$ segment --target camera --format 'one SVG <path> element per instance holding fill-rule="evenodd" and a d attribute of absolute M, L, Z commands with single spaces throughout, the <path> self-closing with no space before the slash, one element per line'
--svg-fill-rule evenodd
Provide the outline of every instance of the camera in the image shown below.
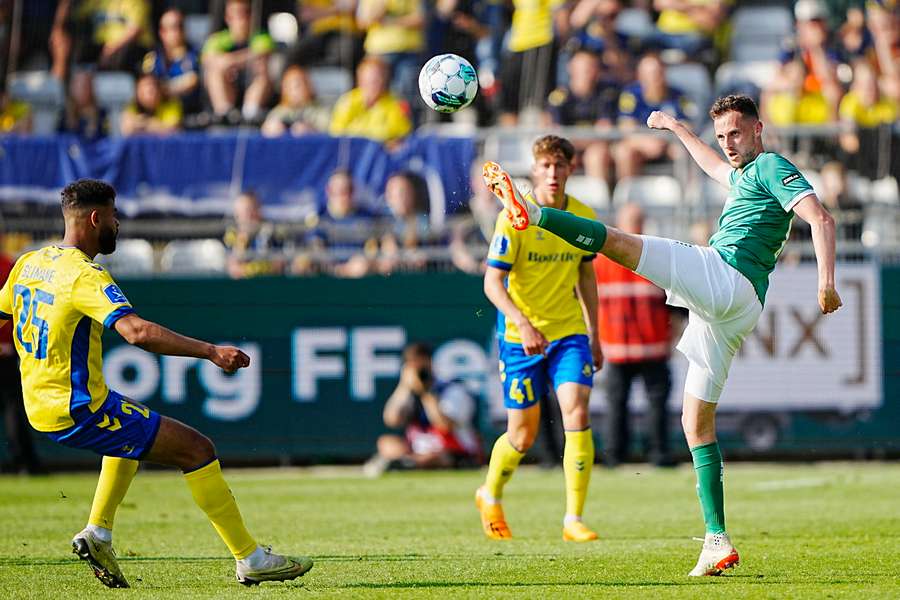
<path fill-rule="evenodd" d="M 423 385 L 427 387 L 431 385 L 433 378 L 433 376 L 430 368 L 424 367 L 418 369 L 417 374 L 419 378 Z"/>

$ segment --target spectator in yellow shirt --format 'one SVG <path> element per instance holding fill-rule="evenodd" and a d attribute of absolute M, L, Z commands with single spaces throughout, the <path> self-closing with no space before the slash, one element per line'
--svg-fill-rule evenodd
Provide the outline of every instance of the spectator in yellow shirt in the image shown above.
<path fill-rule="evenodd" d="M 288 63 L 302 66 L 323 65 L 350 68 L 355 68 L 363 54 L 363 40 L 355 19 L 357 0 L 297 0 L 297 16 L 302 32 L 296 44 L 288 52 Z"/>
<path fill-rule="evenodd" d="M 150 3 L 146 0 L 62 0 L 58 3 L 50 38 L 50 47 L 52 59 L 52 73 L 61 80 L 67 78 L 70 61 L 80 66 L 95 64 L 102 70 L 116 70 L 135 71 L 139 67 L 141 59 L 153 42 L 150 20 Z"/>
<path fill-rule="evenodd" d="M 697 59 L 698 53 L 710 50 L 713 44 L 713 37 L 724 22 L 728 13 L 726 3 L 721 0 L 653 0 L 653 8 L 660 13 L 657 22 L 657 32 L 653 39 L 660 48 L 666 48 L 683 51 L 687 59 Z"/>
<path fill-rule="evenodd" d="M 0 91 L 0 134 L 7 134 L 11 133 L 20 134 L 26 134 L 31 132 L 32 124 L 31 111 L 30 107 L 27 103 L 11 99 L 5 91 Z"/>
<path fill-rule="evenodd" d="M 896 122 L 900 113 L 898 103 L 883 93 L 879 88 L 877 75 L 869 62 L 865 60 L 858 60 L 853 67 L 853 79 L 850 89 L 840 102 L 839 113 L 841 121 L 852 129 L 840 134 L 840 147 L 846 155 L 845 164 L 865 177 L 878 178 L 884 174 L 878 165 L 879 161 L 870 159 L 881 154 L 879 128 L 883 125 L 890 126 Z"/>
<path fill-rule="evenodd" d="M 761 98 L 761 111 L 767 123 L 775 126 L 808 125 L 819 125 L 831 122 L 829 104 L 821 91 L 804 91 L 804 82 L 807 78 L 807 72 L 804 63 L 798 60 L 792 60 L 782 65 L 777 75 L 763 91 Z"/>
<path fill-rule="evenodd" d="M 389 65 L 391 72 L 391 89 L 413 106 L 422 106 L 416 100 L 418 93 L 418 73 L 421 66 L 421 54 L 425 46 L 425 10 L 422 0 L 360 0 L 357 11 L 357 23 L 366 33 L 364 48 L 366 55 L 378 56 Z"/>
<path fill-rule="evenodd" d="M 123 112 L 121 128 L 124 136 L 143 134 L 166 134 L 174 132 L 180 128 L 182 117 L 182 108 L 179 100 L 166 98 L 159 80 L 153 74 L 145 74 L 137 81 L 135 101 Z"/>
<path fill-rule="evenodd" d="M 520 109 L 526 108 L 541 110 L 549 94 L 556 87 L 556 75 L 558 47 L 555 30 L 568 28 L 568 12 L 564 0 L 513 0 L 514 7 L 507 50 L 500 66 L 501 91 L 500 104 L 500 125 L 513 126 L 518 122 Z"/>
<path fill-rule="evenodd" d="M 375 57 L 366 57 L 357 68 L 357 87 L 341 96 L 334 107 L 329 131 L 332 135 L 365 137 L 386 143 L 391 150 L 398 145 L 400 140 L 411 132 L 412 126 L 407 106 L 388 91 L 388 65 L 380 59 Z"/>
<path fill-rule="evenodd" d="M 861 128 L 870 128 L 885 124 L 890 124 L 895 122 L 898 116 L 898 106 L 896 102 L 880 92 L 876 75 L 871 65 L 867 61 L 861 60 L 854 65 L 853 72 L 853 79 L 850 89 L 841 101 L 839 111 L 841 120 Z"/>

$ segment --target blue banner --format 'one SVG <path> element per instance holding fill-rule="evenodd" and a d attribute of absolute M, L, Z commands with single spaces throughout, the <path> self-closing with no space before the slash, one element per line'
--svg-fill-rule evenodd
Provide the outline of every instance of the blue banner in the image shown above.
<path fill-rule="evenodd" d="M 360 202 L 376 212 L 384 206 L 378 202 L 390 174 L 406 169 L 422 176 L 428 188 L 432 213 L 451 213 L 466 205 L 469 197 L 469 172 L 475 149 L 473 139 L 415 135 L 393 152 L 388 152 L 380 143 L 358 138 L 334 138 L 319 134 L 300 137 L 265 138 L 256 134 L 232 133 L 220 136 L 196 133 L 165 137 L 110 138 L 90 143 L 73 136 L 0 138 L 0 199 L 57 202 L 59 189 L 74 179 L 88 177 L 106 180 L 117 188 L 119 209 L 130 216 L 157 212 L 187 214 L 227 214 L 234 196 L 246 189 L 257 193 L 269 218 L 301 219 L 322 203 L 326 179 L 337 168 L 349 169 L 355 179 Z"/>

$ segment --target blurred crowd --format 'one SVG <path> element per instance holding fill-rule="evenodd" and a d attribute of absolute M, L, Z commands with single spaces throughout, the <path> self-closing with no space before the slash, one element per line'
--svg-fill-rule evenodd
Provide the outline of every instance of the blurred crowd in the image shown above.
<path fill-rule="evenodd" d="M 839 134 L 817 141 L 812 148 L 792 148 L 813 168 L 828 173 L 833 209 L 857 209 L 861 199 L 847 198 L 847 174 L 872 179 L 896 174 L 900 160 L 898 134 L 890 135 L 900 108 L 900 7 L 895 0 L 804 0 L 758 4 L 725 0 L 279 0 L 0 0 L 0 61 L 5 84 L 0 88 L 0 133 L 26 134 L 32 130 L 34 108 L 11 84 L 17 73 L 40 73 L 64 91 L 55 130 L 93 139 L 118 135 L 165 135 L 182 130 L 244 128 L 272 137 L 325 133 L 372 138 L 394 149 L 415 129 L 453 119 L 465 124 L 500 128 L 574 126 L 591 133 L 576 141 L 578 173 L 611 190 L 621 181 L 671 163 L 681 149 L 665 138 L 641 129 L 649 113 L 661 108 L 701 128 L 707 126 L 706 108 L 718 93 L 741 92 L 759 100 L 765 123 L 781 127 L 840 125 Z M 477 272 L 478 259 L 464 249 L 483 241 L 497 207 L 474 183 L 469 216 L 436 234 L 428 228 L 425 184 L 409 172 L 390 177 L 381 219 L 355 203 L 354 182 L 346 171 L 332 174 L 319 213 L 299 238 L 262 224 L 259 199 L 247 193 L 236 201 L 234 225 L 223 239 L 232 254 L 227 269 L 235 276 L 273 272 L 307 273 L 318 269 L 349 277 L 426 266 L 426 258 L 414 250 L 430 243 L 447 249 L 457 267 Z M 444 52 L 458 53 L 477 66 L 481 90 L 473 106 L 448 118 L 428 110 L 417 94 L 418 70 L 428 56 Z M 102 79 L 112 73 L 127 77 L 134 95 L 117 111 L 98 90 Z M 260 264 L 251 257 L 274 248 L 292 258 Z"/>

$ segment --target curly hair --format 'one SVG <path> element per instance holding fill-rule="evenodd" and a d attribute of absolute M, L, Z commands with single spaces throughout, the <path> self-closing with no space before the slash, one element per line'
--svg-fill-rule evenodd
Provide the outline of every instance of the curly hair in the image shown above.
<path fill-rule="evenodd" d="M 750 97 L 743 95 L 730 95 L 718 98 L 709 110 L 709 115 L 713 120 L 728 112 L 733 111 L 737 112 L 746 117 L 752 117 L 759 120 L 759 112 L 755 103 Z"/>
<path fill-rule="evenodd" d="M 80 179 L 65 186 L 61 193 L 61 204 L 63 211 L 77 210 L 102 206 L 107 206 L 113 202 L 116 196 L 115 189 L 109 184 L 101 180 L 89 179 Z"/>

